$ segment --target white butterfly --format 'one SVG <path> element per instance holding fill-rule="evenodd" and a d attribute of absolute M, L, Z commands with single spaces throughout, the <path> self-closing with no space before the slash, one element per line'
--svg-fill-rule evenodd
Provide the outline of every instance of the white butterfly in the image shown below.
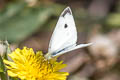
<path fill-rule="evenodd" d="M 60 16 L 54 31 L 51 38 L 49 45 L 48 52 L 45 56 L 47 59 L 51 59 L 53 57 L 58 56 L 65 53 L 76 49 L 85 47 L 90 45 L 93 43 L 83 44 L 78 45 L 76 44 L 77 40 L 77 32 L 73 16 L 72 17 L 72 12 L 70 8 L 68 6 L 62 13 Z"/>

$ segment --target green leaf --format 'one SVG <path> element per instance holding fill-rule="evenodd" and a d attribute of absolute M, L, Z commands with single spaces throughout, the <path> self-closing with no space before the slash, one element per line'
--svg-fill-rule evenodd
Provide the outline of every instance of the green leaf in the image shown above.
<path fill-rule="evenodd" d="M 56 13 L 54 9 L 56 7 L 51 7 L 52 5 L 50 7 L 45 5 L 32 8 L 30 7 L 26 7 L 28 6 L 24 3 L 14 3 L 16 4 L 12 4 L 8 5 L 8 6 L 4 11 L 0 13 L 0 38 L 6 38 L 7 36 L 7 40 L 13 42 L 19 42 L 23 40 L 27 37 L 31 35 L 35 32 L 39 30 L 47 21 L 53 14 L 57 14 Z"/>
<path fill-rule="evenodd" d="M 7 75 L 5 69 L 5 68 L 1 55 L 0 57 L 0 76 L 2 80 L 7 80 Z"/>
<path fill-rule="evenodd" d="M 0 72 L 4 72 L 5 69 L 3 61 L 1 55 L 0 57 Z"/>

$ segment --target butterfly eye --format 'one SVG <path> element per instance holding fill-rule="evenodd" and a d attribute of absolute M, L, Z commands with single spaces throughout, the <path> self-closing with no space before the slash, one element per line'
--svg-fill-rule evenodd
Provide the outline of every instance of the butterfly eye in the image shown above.
<path fill-rule="evenodd" d="M 64 28 L 67 28 L 68 26 L 69 25 L 65 24 Z"/>

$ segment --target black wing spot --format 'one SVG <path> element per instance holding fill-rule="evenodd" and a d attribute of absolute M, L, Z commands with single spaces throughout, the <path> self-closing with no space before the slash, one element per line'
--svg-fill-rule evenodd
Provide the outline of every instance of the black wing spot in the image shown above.
<path fill-rule="evenodd" d="M 68 26 L 69 25 L 65 24 L 64 28 L 67 28 Z"/>

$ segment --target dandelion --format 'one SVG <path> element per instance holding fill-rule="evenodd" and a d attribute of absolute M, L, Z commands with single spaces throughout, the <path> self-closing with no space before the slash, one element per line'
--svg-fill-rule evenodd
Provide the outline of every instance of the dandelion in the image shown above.
<path fill-rule="evenodd" d="M 8 70 L 7 71 L 9 76 L 13 77 L 17 77 L 21 79 L 22 80 L 66 80 L 66 78 L 69 74 L 66 72 L 62 72 L 58 71 L 60 70 L 66 66 L 67 65 L 63 64 L 63 61 L 57 62 L 55 58 L 48 60 L 45 58 L 41 51 L 39 51 L 35 53 L 34 52 L 32 48 L 30 48 L 24 47 L 22 50 L 18 48 L 10 54 L 7 55 L 14 61 L 12 61 L 4 60 L 4 64 L 5 63 Z"/>

